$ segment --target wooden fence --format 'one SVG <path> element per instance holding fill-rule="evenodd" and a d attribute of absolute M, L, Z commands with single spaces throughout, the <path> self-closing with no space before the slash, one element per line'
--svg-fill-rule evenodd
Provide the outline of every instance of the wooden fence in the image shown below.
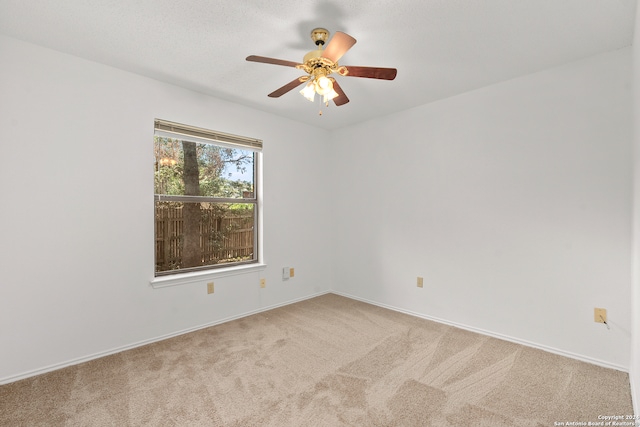
<path fill-rule="evenodd" d="M 209 265 L 249 260 L 253 258 L 254 248 L 254 210 L 242 210 L 236 211 L 213 205 L 208 207 L 201 206 L 200 239 L 200 244 L 202 259 L 202 265 Z M 156 272 L 178 269 L 182 267 L 183 217 L 182 207 L 168 203 L 156 205 Z"/>

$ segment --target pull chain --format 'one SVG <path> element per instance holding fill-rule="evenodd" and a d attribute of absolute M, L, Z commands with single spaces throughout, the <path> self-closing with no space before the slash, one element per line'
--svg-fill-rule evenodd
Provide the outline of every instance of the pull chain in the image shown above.
<path fill-rule="evenodd" d="M 322 116 L 322 109 L 323 99 L 319 94 L 319 102 L 320 106 L 319 115 Z M 325 107 L 327 107 L 328 109 L 329 103 L 328 99 L 325 103 L 324 101 Z"/>

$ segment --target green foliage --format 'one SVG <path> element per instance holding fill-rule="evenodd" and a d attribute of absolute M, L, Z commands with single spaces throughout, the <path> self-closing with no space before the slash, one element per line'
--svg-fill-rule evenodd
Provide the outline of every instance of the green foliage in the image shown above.
<path fill-rule="evenodd" d="M 254 158 L 252 152 L 245 150 L 227 148 L 209 144 L 196 143 L 198 167 L 200 196 L 232 198 L 242 198 L 244 192 L 253 192 L 253 182 L 238 178 L 248 171 L 252 172 Z M 155 136 L 154 142 L 155 154 L 155 193 L 167 195 L 185 195 L 184 176 L 184 158 L 182 141 L 174 139 Z M 234 168 L 236 177 L 234 180 Z"/>

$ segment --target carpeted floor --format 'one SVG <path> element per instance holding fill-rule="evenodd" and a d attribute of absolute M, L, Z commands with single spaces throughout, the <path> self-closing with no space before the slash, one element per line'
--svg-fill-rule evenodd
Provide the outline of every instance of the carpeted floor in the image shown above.
<path fill-rule="evenodd" d="M 332 294 L 315 298 L 0 387 L 0 426 L 430 426 L 526 427 L 558 425 L 569 422 L 596 422 L 601 415 L 632 415 L 628 374 L 623 373 L 391 311 Z"/>

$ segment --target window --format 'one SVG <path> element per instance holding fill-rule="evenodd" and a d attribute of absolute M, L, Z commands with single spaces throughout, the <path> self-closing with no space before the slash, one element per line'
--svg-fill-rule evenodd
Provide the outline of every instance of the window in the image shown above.
<path fill-rule="evenodd" d="M 258 262 L 258 175 L 259 156 L 262 145 L 261 140 L 231 135 L 157 119 L 155 123 L 154 146 L 155 162 L 154 166 L 155 208 L 155 275 L 160 276 Z"/>

